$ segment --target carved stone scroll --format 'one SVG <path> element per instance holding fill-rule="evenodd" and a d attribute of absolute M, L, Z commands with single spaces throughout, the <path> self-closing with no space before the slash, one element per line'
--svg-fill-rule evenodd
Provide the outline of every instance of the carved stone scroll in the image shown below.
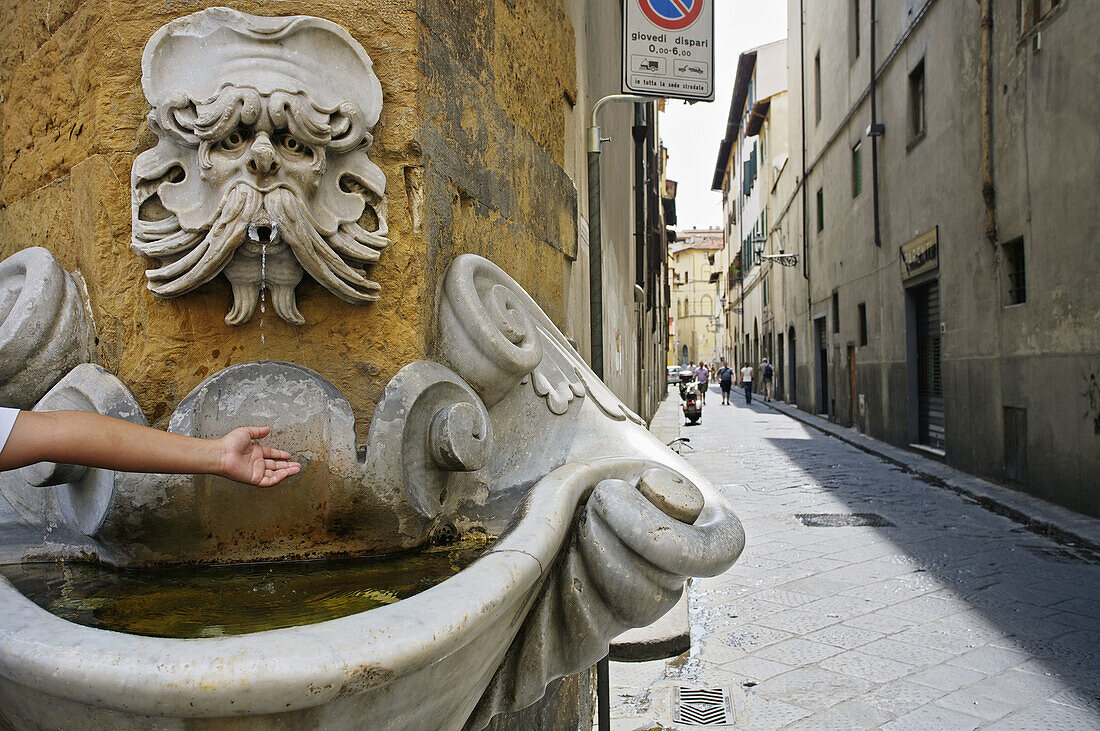
<path fill-rule="evenodd" d="M 450 472 L 466 472 L 480 470 L 488 460 L 493 441 L 492 423 L 484 405 L 471 388 L 446 367 L 429 361 L 418 361 L 402 369 L 388 385 L 372 419 L 366 463 L 372 466 L 378 483 L 404 485 L 409 500 L 425 518 L 435 518 L 441 511 L 441 498 Z"/>
<path fill-rule="evenodd" d="M 587 501 L 572 533 L 556 558 L 520 630 L 465 728 L 472 731 L 483 728 L 494 715 L 523 708 L 540 699 L 551 680 L 585 669 L 605 655 L 610 641 L 624 630 L 649 624 L 670 609 L 680 597 L 687 576 L 714 576 L 727 569 L 743 551 L 745 534 L 727 502 L 708 485 L 696 485 L 667 467 L 639 459 L 599 459 L 587 464 L 570 464 L 555 471 L 533 488 L 523 511 L 529 515 L 559 515 L 571 506 Z M 516 551 L 516 546 L 506 544 L 507 532 L 499 545 Z M 676 504 L 668 513 L 667 501 Z"/>
<path fill-rule="evenodd" d="M 644 424 L 643 420 L 624 405 L 595 375 L 537 303 L 503 270 L 482 257 L 465 253 L 451 263 L 444 282 L 439 309 L 441 358 L 471 384 L 490 409 L 530 374 L 532 387 L 537 395 L 545 400 L 551 413 L 564 414 L 573 400 L 588 395 L 609 418 Z"/>
<path fill-rule="evenodd" d="M 29 409 L 71 369 L 88 360 L 91 331 L 77 284 L 48 250 L 40 247 L 32 247 L 21 251 L 0 262 L 0 405 Z"/>

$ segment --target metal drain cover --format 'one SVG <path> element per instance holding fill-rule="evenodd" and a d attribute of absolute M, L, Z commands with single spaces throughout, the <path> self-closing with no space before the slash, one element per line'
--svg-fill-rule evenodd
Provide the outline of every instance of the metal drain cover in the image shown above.
<path fill-rule="evenodd" d="M 859 526 L 880 527 L 896 527 L 893 523 L 881 515 L 870 513 L 853 513 L 851 514 L 796 514 L 796 518 L 807 527 L 855 527 Z"/>
<path fill-rule="evenodd" d="M 726 726 L 731 724 L 733 719 L 731 699 L 729 689 L 720 687 L 706 688 L 695 688 L 675 687 L 673 697 L 673 723 L 697 726 Z"/>

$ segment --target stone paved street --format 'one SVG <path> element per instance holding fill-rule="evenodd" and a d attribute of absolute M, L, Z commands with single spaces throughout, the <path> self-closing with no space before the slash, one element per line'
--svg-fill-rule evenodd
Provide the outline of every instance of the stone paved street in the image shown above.
<path fill-rule="evenodd" d="M 690 589 L 691 653 L 668 661 L 611 664 L 613 729 L 697 728 L 672 722 L 674 688 L 724 687 L 730 691 L 734 725 L 744 728 L 901 729 L 1100 729 L 1100 556 L 1087 549 L 1059 544 L 962 496 L 795 420 L 755 400 L 750 407 L 735 392 L 732 406 L 722 406 L 719 393 L 711 390 L 700 426 L 679 428 L 695 450 L 683 452 L 732 500 L 747 531 L 747 547 L 739 562 L 722 576 L 696 581 Z M 680 403 L 673 392 L 663 405 L 657 420 L 671 426 Z M 870 525 L 815 527 L 857 513 Z"/>

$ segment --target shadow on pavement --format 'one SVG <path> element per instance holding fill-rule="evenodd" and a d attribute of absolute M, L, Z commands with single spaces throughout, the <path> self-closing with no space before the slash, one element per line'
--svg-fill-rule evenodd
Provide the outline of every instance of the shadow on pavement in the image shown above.
<path fill-rule="evenodd" d="M 1084 692 L 1094 712 L 1100 713 L 1100 560 L 1089 550 L 1066 547 L 1033 533 L 1023 525 L 989 511 L 975 501 L 928 482 L 873 455 L 866 454 L 834 438 L 816 435 L 814 439 L 764 438 L 851 513 L 879 515 L 894 525 L 871 528 L 897 548 L 895 556 L 869 557 L 867 562 L 818 573 L 817 578 L 859 586 L 859 572 L 866 569 L 882 570 L 882 563 L 898 563 L 897 577 L 924 573 L 949 590 L 1002 636 L 990 641 L 947 615 L 938 622 L 934 612 L 950 609 L 928 601 L 928 616 L 916 618 L 924 623 L 895 635 L 897 639 L 952 651 L 989 644 L 1006 649 L 1019 649 L 1036 657 L 1050 672 Z M 826 537 L 829 531 L 845 532 L 843 528 L 811 528 Z M 755 403 L 749 408 L 762 414 L 776 412 Z M 906 583 L 899 581 L 896 587 L 902 592 Z"/>

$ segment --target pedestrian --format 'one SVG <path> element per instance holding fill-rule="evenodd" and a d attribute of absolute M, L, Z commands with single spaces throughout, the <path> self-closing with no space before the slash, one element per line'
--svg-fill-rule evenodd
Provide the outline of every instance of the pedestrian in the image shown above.
<path fill-rule="evenodd" d="M 709 371 L 705 366 L 703 361 L 701 359 L 695 372 L 695 376 L 700 393 L 700 398 L 701 404 L 705 404 L 705 394 L 708 388 L 709 376 Z"/>
<path fill-rule="evenodd" d="M 732 379 L 735 372 L 728 365 L 726 361 L 722 360 L 721 365 L 716 374 L 719 381 L 722 394 L 722 405 L 729 405 L 730 401 L 730 394 L 732 386 Z"/>
<path fill-rule="evenodd" d="M 299 462 L 286 461 L 292 456 L 287 452 L 256 444 L 253 440 L 263 438 L 270 433 L 270 427 L 240 427 L 215 440 L 195 438 L 141 426 L 125 420 L 83 411 L 25 411 L 0 407 L 0 470 L 9 470 L 44 461 L 134 472 L 214 474 L 239 482 L 261 487 L 270 487 L 301 470 Z"/>
<path fill-rule="evenodd" d="M 772 384 L 774 373 L 773 368 L 768 359 L 764 357 L 762 370 L 763 380 L 763 393 L 765 402 L 771 401 Z"/>
<path fill-rule="evenodd" d="M 745 394 L 746 402 L 747 404 L 751 404 L 752 398 L 752 391 L 753 369 L 751 365 L 745 364 L 741 370 L 741 379 Z"/>

